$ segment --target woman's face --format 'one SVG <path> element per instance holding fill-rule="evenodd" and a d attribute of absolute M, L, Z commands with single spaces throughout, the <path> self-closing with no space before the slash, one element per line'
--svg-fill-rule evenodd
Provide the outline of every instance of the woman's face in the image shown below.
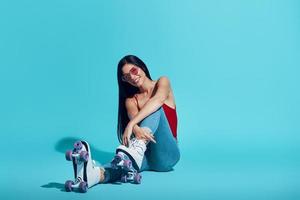
<path fill-rule="evenodd" d="M 139 87 L 141 85 L 145 78 L 145 74 L 143 70 L 140 68 L 132 64 L 125 64 L 122 68 L 122 80 L 129 83 L 130 84 L 136 87 Z"/>

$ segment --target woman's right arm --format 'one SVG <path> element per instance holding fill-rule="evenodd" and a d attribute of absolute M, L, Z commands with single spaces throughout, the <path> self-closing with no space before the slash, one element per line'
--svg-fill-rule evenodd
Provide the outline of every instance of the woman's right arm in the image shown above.
<path fill-rule="evenodd" d="M 125 108 L 126 106 L 128 116 L 130 120 L 136 115 L 137 115 L 139 111 L 138 108 L 136 101 L 135 102 L 134 98 L 127 98 L 125 101 Z M 152 135 L 146 132 L 136 124 L 133 128 L 133 132 L 136 138 L 141 139 L 151 140 L 155 142 Z"/>
<path fill-rule="evenodd" d="M 128 116 L 130 120 L 138 113 L 138 107 L 134 99 L 135 98 L 127 98 L 125 101 L 125 108 L 126 106 Z"/>

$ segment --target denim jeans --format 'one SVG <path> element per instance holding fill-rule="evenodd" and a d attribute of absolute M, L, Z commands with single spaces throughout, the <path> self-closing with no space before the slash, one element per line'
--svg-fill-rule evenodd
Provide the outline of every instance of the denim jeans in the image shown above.
<path fill-rule="evenodd" d="M 154 136 L 156 143 L 150 142 L 147 145 L 147 149 L 145 153 L 140 171 L 171 171 L 180 158 L 180 153 L 179 149 L 178 144 L 172 133 L 167 119 L 163 108 L 161 106 L 159 109 L 148 116 L 142 120 L 139 124 L 140 128 L 145 127 L 149 128 Z"/>
<path fill-rule="evenodd" d="M 175 165 L 180 159 L 180 153 L 177 142 L 172 133 L 167 119 L 164 111 L 161 106 L 159 109 L 148 116 L 142 120 L 139 124 L 140 128 L 146 127 L 151 130 L 151 133 L 154 134 L 154 138 L 156 141 L 156 143 L 150 142 L 147 144 L 147 148 L 144 154 L 141 169 L 140 167 L 139 172 L 146 171 L 160 171 L 160 172 L 172 170 Z M 122 173 L 123 173 L 121 169 L 113 169 L 110 162 L 102 166 L 105 168 L 105 183 L 110 182 L 114 182 L 121 179 Z"/>

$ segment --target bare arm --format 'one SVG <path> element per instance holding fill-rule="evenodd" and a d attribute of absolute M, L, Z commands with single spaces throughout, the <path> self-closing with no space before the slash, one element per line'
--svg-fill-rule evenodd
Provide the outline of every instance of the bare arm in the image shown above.
<path fill-rule="evenodd" d="M 136 103 L 133 98 L 127 98 L 125 101 L 125 106 L 127 110 L 127 114 L 129 118 L 130 121 L 131 119 L 135 117 L 138 112 L 138 108 Z M 138 128 L 139 128 L 137 124 L 133 127 L 133 131 L 135 134 L 137 130 L 138 132 Z"/>
<path fill-rule="evenodd" d="M 138 107 L 136 101 L 132 98 L 128 98 L 125 100 L 125 104 L 127 111 L 128 116 L 130 120 L 135 117 L 138 113 Z M 153 137 L 153 136 L 146 132 L 136 124 L 135 124 L 132 131 L 134 134 L 136 138 L 141 139 L 150 140 L 154 142 L 156 142 Z"/>
<path fill-rule="evenodd" d="M 127 112 L 127 114 L 130 120 L 139 112 L 138 109 L 137 105 L 134 99 L 132 98 L 127 98 L 125 101 L 125 105 Z"/>
<path fill-rule="evenodd" d="M 169 94 L 170 90 L 170 86 L 169 81 L 167 77 L 161 77 L 158 81 L 158 82 L 155 89 L 153 97 L 151 97 L 139 112 L 132 118 L 131 119 L 127 125 L 124 131 L 122 140 L 124 145 L 128 146 L 129 144 L 130 137 L 133 132 L 133 127 L 146 117 L 151 114 L 163 105 L 164 102 L 167 98 Z M 148 136 L 147 138 L 155 142 L 152 134 L 146 134 L 146 132 L 143 133 L 144 136 Z M 127 105 L 129 109 L 133 105 Z M 129 100 L 127 103 L 130 102 Z"/>
<path fill-rule="evenodd" d="M 154 112 L 163 105 L 164 102 L 167 98 L 169 94 L 170 90 L 170 85 L 169 80 L 167 77 L 163 76 L 158 80 L 157 85 L 157 89 L 155 93 L 147 102 L 139 112 L 131 119 L 129 123 L 133 126 L 137 124 L 146 117 L 153 113 Z"/>

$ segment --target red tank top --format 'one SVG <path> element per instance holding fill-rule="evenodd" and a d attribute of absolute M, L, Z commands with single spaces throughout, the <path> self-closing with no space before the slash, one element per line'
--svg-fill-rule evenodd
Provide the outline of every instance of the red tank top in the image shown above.
<path fill-rule="evenodd" d="M 162 107 L 163 107 L 165 113 L 169 123 L 169 125 L 171 129 L 173 135 L 176 140 L 177 140 L 177 114 L 176 109 L 172 108 L 166 104 L 164 103 Z"/>
<path fill-rule="evenodd" d="M 162 106 L 165 114 L 167 118 L 171 131 L 175 139 L 177 140 L 177 121 L 178 123 L 176 108 L 171 108 L 171 107 L 164 103 Z M 138 103 L 136 95 L 134 95 L 135 98 Z"/>

